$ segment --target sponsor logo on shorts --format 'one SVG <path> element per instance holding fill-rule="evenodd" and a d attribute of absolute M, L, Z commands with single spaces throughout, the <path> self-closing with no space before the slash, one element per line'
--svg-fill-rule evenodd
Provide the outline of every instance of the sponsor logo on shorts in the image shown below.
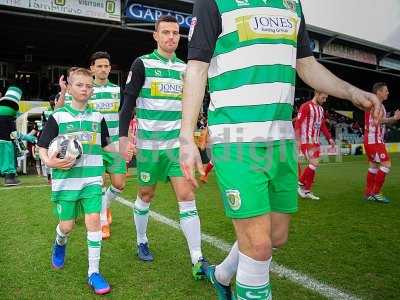
<path fill-rule="evenodd" d="M 150 181 L 151 177 L 150 173 L 146 172 L 141 172 L 140 174 L 140 178 L 143 182 L 148 183 Z"/>
<path fill-rule="evenodd" d="M 241 201 L 240 192 L 237 190 L 229 189 L 231 190 L 225 190 L 228 201 L 228 202 L 232 210 L 238 210 L 241 206 Z"/>

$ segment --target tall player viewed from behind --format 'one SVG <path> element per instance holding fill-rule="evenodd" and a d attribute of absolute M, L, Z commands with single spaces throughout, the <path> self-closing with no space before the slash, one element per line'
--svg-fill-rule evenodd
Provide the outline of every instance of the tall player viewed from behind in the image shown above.
<path fill-rule="evenodd" d="M 272 256 L 272 247 L 279 247 L 287 242 L 291 215 L 297 211 L 297 164 L 295 136 L 292 124 L 292 117 L 296 72 L 303 81 L 313 88 L 339 98 L 347 99 L 360 108 L 369 110 L 374 107 L 373 114 L 378 120 L 380 116 L 380 104 L 375 95 L 363 91 L 339 79 L 316 61 L 311 51 L 300 1 L 263 1 L 203 0 L 194 2 L 192 26 L 189 33 L 188 64 L 185 76 L 183 103 L 180 155 L 181 164 L 187 178 L 193 185 L 198 186 L 194 175 L 195 167 L 203 174 L 201 161 L 193 135 L 203 98 L 208 76 L 211 102 L 209 108 L 209 129 L 213 160 L 226 215 L 232 219 L 237 239 L 225 260 L 217 266 L 208 266 L 207 276 L 215 289 L 219 300 L 230 300 L 236 298 L 232 293 L 230 285 L 235 274 L 237 299 L 272 299 L 269 272 Z"/>
<path fill-rule="evenodd" d="M 315 200 L 319 200 L 320 198 L 314 195 L 311 191 L 312 185 L 314 181 L 316 170 L 319 166 L 320 148 L 320 133 L 322 132 L 331 146 L 335 146 L 335 142 L 332 138 L 331 134 L 326 126 L 324 115 L 324 110 L 322 106 L 326 101 L 328 96 L 326 93 L 315 91 L 313 99 L 301 105 L 295 125 L 296 137 L 299 143 L 301 152 L 305 157 L 309 164 L 308 165 L 302 174 L 299 174 L 299 183 L 298 194 L 303 198 L 307 198 Z"/>
<path fill-rule="evenodd" d="M 385 124 L 393 124 L 400 120 L 400 111 L 396 110 L 393 117 L 387 118 L 385 109 L 382 103 L 385 117 L 382 120 L 381 124 L 375 124 L 372 117 L 369 112 L 365 112 L 364 148 L 369 161 L 369 167 L 367 175 L 365 191 L 364 193 L 365 199 L 382 203 L 388 203 L 391 201 L 380 193 L 383 186 L 386 176 L 389 172 L 391 167 L 391 161 L 386 149 L 384 142 Z M 388 100 L 389 92 L 386 83 L 380 82 L 373 85 L 373 92 L 383 104 L 384 101 Z"/>

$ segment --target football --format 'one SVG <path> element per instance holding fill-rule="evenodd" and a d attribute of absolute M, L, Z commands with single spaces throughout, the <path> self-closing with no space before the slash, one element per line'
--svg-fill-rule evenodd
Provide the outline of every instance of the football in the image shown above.
<path fill-rule="evenodd" d="M 50 157 L 54 155 L 54 153 L 58 153 L 56 157 L 62 159 L 65 158 L 73 158 L 77 160 L 80 158 L 83 152 L 82 148 L 82 144 L 80 142 L 76 137 L 60 135 L 53 139 L 49 146 L 48 152 L 48 156 Z"/>

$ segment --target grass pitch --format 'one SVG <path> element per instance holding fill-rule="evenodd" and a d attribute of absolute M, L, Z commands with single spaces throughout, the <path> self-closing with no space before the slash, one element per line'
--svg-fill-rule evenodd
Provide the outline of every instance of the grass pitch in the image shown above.
<path fill-rule="evenodd" d="M 330 162 L 322 164 L 318 171 L 314 191 L 321 197 L 321 201 L 299 200 L 299 212 L 294 215 L 288 244 L 282 249 L 274 253 L 273 261 L 363 299 L 398 299 L 400 295 L 398 284 L 400 277 L 400 269 L 398 265 L 400 250 L 399 238 L 400 234 L 400 155 L 392 155 L 393 169 L 385 182 L 384 193 L 393 200 L 391 204 L 366 203 L 361 199 L 367 167 L 365 157 L 345 158 L 343 162 Z M 56 271 L 50 268 L 50 253 L 57 221 L 53 213 L 49 198 L 50 190 L 44 179 L 31 176 L 20 177 L 24 183 L 21 188 L 0 189 L 1 234 L 0 247 L 0 299 L 85 299 L 96 298 L 86 285 L 87 259 L 86 237 L 83 219 L 79 219 L 76 227 L 69 240 L 65 269 Z M 154 263 L 143 263 L 137 260 L 134 248 L 135 239 L 131 209 L 119 203 L 113 203 L 112 239 L 103 242 L 101 270 L 112 286 L 112 292 L 104 298 L 121 299 L 215 299 L 214 292 L 206 281 L 194 282 L 191 276 L 190 261 L 185 240 L 181 232 L 151 219 L 149 225 L 150 246 L 155 256 Z M 211 175 L 209 182 L 197 191 L 197 204 L 204 232 L 230 243 L 234 242 L 234 234 L 229 220 L 225 218 L 215 178 Z M 319 294 L 272 274 L 272 282 L 274 299 L 325 299 Z M 178 209 L 172 190 L 168 184 L 160 183 L 151 209 L 178 222 Z M 212 262 L 220 262 L 226 253 L 203 242 L 203 253 Z M 130 200 L 135 198 L 137 187 L 136 179 L 130 176 L 123 197 Z"/>

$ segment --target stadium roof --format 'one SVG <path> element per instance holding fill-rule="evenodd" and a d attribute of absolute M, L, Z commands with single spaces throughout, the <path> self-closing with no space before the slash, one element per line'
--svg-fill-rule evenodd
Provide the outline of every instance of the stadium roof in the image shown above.
<path fill-rule="evenodd" d="M 153 29 L 153 23 L 128 23 L 123 16 L 121 24 L 106 21 L 102 22 L 91 19 L 85 19 L 43 12 L 34 12 L 25 10 L 0 7 L 0 15 L 2 22 L 0 55 L 1 60 L 16 61 L 23 59 L 25 55 L 32 55 L 33 61 L 39 61 L 44 64 L 55 62 L 66 65 L 87 64 L 87 59 L 92 52 L 101 49 L 109 49 L 113 54 L 113 62 L 125 69 L 127 61 L 131 62 L 134 57 L 154 47 L 154 40 L 148 36 Z M 321 42 L 321 47 L 331 43 L 338 43 L 347 46 L 366 50 L 376 55 L 378 60 L 388 57 L 400 60 L 400 55 L 381 49 L 377 49 L 359 42 L 346 40 L 339 36 L 325 32 L 312 31 L 311 37 Z M 358 69 L 384 73 L 398 77 L 400 76 L 400 70 L 394 70 L 326 54 L 318 54 L 317 58 L 326 63 L 347 66 Z M 140 3 L 187 13 L 191 13 L 193 0 L 177 0 L 171 1 L 159 0 L 123 1 L 123 3 L 139 2 Z M 186 43 L 182 43 L 178 52 L 182 58 L 186 56 Z"/>

